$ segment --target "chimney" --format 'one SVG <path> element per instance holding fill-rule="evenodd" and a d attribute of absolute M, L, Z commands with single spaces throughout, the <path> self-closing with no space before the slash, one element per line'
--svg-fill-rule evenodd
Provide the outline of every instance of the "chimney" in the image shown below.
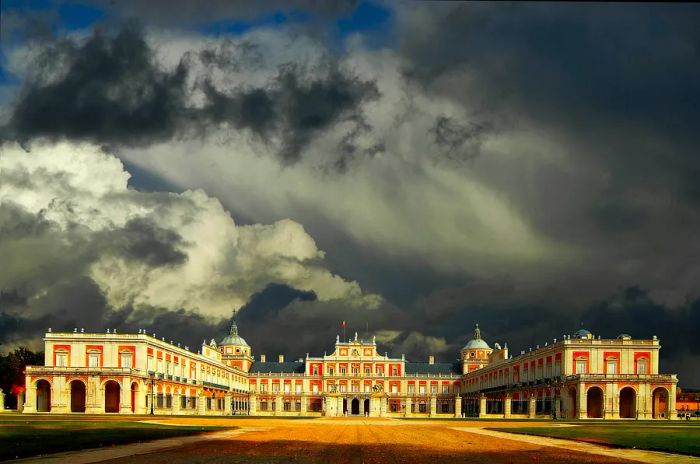
<path fill-rule="evenodd" d="M 266 358 L 265 354 L 260 354 L 260 362 L 266 362 Z"/>
<path fill-rule="evenodd" d="M 428 362 L 430 365 L 434 364 L 434 356 L 432 355 L 431 354 L 428 358 Z"/>
<path fill-rule="evenodd" d="M 285 362 L 284 361 L 284 355 L 280 354 L 279 357 L 279 363 Z"/>

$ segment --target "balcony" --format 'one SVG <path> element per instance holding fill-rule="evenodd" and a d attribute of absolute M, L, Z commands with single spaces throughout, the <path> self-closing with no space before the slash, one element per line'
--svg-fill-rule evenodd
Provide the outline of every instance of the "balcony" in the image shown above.
<path fill-rule="evenodd" d="M 566 376 L 565 381 L 590 381 L 613 380 L 638 381 L 660 381 L 667 382 L 676 380 L 676 374 L 577 374 Z"/>

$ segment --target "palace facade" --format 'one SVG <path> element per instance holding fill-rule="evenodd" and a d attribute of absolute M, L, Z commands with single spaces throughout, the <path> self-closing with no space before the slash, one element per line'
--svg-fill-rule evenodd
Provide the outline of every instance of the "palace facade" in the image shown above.
<path fill-rule="evenodd" d="M 584 330 L 511 357 L 506 346 L 490 345 L 482 338 L 478 326 L 454 363 L 435 362 L 433 355 L 424 363 L 378 353 L 376 341 L 355 338 L 343 342 L 337 336 L 332 354 L 289 361 L 281 355 L 274 361 L 261 354 L 256 360 L 234 321 L 228 335 L 218 342 L 203 343 L 198 353 L 141 331 L 135 334 L 101 333 L 59 333 L 48 331 L 45 335 L 45 366 L 27 366 L 24 413 L 78 413 L 300 416 L 462 417 L 511 418 L 536 418 L 671 419 L 676 417 L 676 375 L 658 373 L 660 343 L 658 339 L 636 339 L 624 334 L 612 339 L 601 339 Z"/>

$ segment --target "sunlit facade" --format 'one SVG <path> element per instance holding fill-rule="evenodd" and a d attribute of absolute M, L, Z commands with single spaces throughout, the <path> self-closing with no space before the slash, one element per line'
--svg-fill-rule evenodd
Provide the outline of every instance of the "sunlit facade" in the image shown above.
<path fill-rule="evenodd" d="M 659 340 L 635 340 L 625 334 L 613 339 L 596 338 L 585 330 L 511 357 L 506 346 L 489 346 L 477 328 L 454 362 L 440 363 L 432 356 L 424 363 L 378 353 L 376 341 L 353 338 L 342 342 L 337 336 L 332 353 L 286 361 L 282 355 L 273 361 L 260 354 L 256 360 L 234 321 L 229 334 L 219 342 L 203 343 L 197 353 L 141 331 L 136 334 L 66 332 L 45 334 L 45 365 L 27 367 L 24 413 L 79 413 L 228 415 L 242 414 L 266 416 L 478 417 L 505 418 L 538 418 L 675 419 L 676 375 L 658 374 Z"/>

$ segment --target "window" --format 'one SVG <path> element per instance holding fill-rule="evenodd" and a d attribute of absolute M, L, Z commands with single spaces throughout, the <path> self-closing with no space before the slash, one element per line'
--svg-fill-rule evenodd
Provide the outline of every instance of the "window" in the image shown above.
<path fill-rule="evenodd" d="M 312 390 L 314 394 L 318 394 L 319 390 L 318 386 L 319 385 L 315 384 L 312 386 Z"/>
<path fill-rule="evenodd" d="M 371 373 L 371 368 L 369 367 L 365 367 L 365 375 L 370 375 Z"/>
<path fill-rule="evenodd" d="M 384 372 L 383 367 L 378 367 L 377 371 L 378 375 L 383 376 L 384 374 Z"/>
<path fill-rule="evenodd" d="M 339 390 L 340 388 L 340 392 L 346 392 L 346 386 L 345 384 L 341 384 Z"/>
<path fill-rule="evenodd" d="M 391 386 L 391 393 L 398 393 L 398 386 L 395 384 Z"/>
<path fill-rule="evenodd" d="M 260 386 L 260 390 L 262 393 L 266 393 L 267 391 L 267 383 L 261 383 Z"/>
<path fill-rule="evenodd" d="M 437 385 L 431 385 L 431 392 L 432 394 L 436 394 L 437 392 L 437 387 L 438 389 Z"/>
<path fill-rule="evenodd" d="M 365 384 L 364 389 L 364 390 L 366 393 L 370 393 L 371 391 L 371 386 L 369 384 Z"/>
<path fill-rule="evenodd" d="M 354 383 L 352 385 L 352 392 L 357 392 L 359 391 L 359 387 L 358 384 Z"/>
<path fill-rule="evenodd" d="M 357 375 L 358 374 L 358 370 L 357 366 L 352 366 L 352 373 L 353 375 Z"/>
<path fill-rule="evenodd" d="M 426 392 L 426 386 L 424 385 L 420 385 L 419 388 L 419 393 L 421 394 L 425 394 Z"/>
<path fill-rule="evenodd" d="M 415 392 L 415 385 L 410 384 L 409 386 L 408 384 L 408 393 L 410 394 L 414 394 Z"/>
<path fill-rule="evenodd" d="M 318 366 L 313 366 L 312 373 L 312 375 L 318 375 L 319 371 Z"/>
<path fill-rule="evenodd" d="M 157 362 L 157 372 L 162 373 L 163 371 L 163 361 L 160 359 L 158 359 Z"/>
<path fill-rule="evenodd" d="M 302 384 L 298 384 L 300 383 L 296 384 L 295 389 L 296 393 L 298 394 L 302 392 Z"/>
<path fill-rule="evenodd" d="M 341 367 L 340 369 L 340 373 L 341 375 L 345 375 L 346 373 L 346 369 L 345 367 Z"/>
<path fill-rule="evenodd" d="M 617 373 L 617 360 L 612 358 L 606 361 L 606 368 L 607 374 L 612 375 L 618 374 Z"/>
<path fill-rule="evenodd" d="M 121 358 L 120 363 L 121 367 L 126 368 L 131 368 L 132 366 L 132 353 L 130 352 L 125 352 L 121 353 Z"/>
<path fill-rule="evenodd" d="M 67 357 L 68 357 L 66 352 L 57 352 L 56 355 L 56 366 L 59 367 L 67 367 Z"/>
<path fill-rule="evenodd" d="M 449 392 L 449 386 L 445 385 L 443 385 L 443 388 L 442 393 L 444 394 L 448 394 Z"/>
<path fill-rule="evenodd" d="M 169 362 L 166 362 L 166 374 L 169 375 L 171 374 L 171 362 L 167 361 Z"/>
<path fill-rule="evenodd" d="M 284 386 L 284 393 L 290 393 L 291 389 L 291 385 L 289 383 L 285 383 Z"/>
<path fill-rule="evenodd" d="M 393 376 L 397 376 L 398 374 L 398 368 L 396 367 L 392 367 L 391 371 L 391 375 Z"/>
<path fill-rule="evenodd" d="M 586 373 L 586 359 L 576 360 L 576 374 L 582 374 Z"/>
<path fill-rule="evenodd" d="M 641 358 L 637 360 L 637 374 L 646 374 L 648 373 L 647 364 L 647 359 L 645 358 Z"/>
<path fill-rule="evenodd" d="M 333 367 L 329 367 L 328 370 L 328 374 L 330 375 L 334 375 L 334 369 Z"/>
<path fill-rule="evenodd" d="M 272 386 L 272 391 L 275 392 L 279 392 L 279 384 L 277 383 L 273 383 Z"/>
<path fill-rule="evenodd" d="M 98 352 L 90 352 L 89 355 L 89 367 L 94 368 L 100 367 L 100 353 Z"/>
<path fill-rule="evenodd" d="M 148 371 L 152 371 L 154 370 L 153 357 L 151 356 L 150 355 L 147 359 L 147 369 Z"/>

